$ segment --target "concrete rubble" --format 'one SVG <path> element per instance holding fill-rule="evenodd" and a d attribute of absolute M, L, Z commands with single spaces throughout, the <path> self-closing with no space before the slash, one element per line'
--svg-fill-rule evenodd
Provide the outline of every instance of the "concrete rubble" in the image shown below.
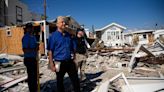
<path fill-rule="evenodd" d="M 94 50 L 89 50 L 88 53 L 88 57 L 87 59 L 85 71 L 86 75 L 86 79 L 82 81 L 81 82 L 81 91 L 84 92 L 162 92 L 164 88 L 164 50 L 163 45 L 161 42 L 157 41 L 154 45 L 150 46 L 146 45 L 140 45 L 137 47 L 135 47 L 133 52 L 130 50 L 114 50 L 114 51 L 102 49 Z M 28 92 L 28 86 L 26 80 L 26 69 L 21 61 L 16 63 L 11 66 L 5 67 L 1 67 L 4 65 L 1 65 L 0 76 L 0 83 L 1 87 L 0 90 L 5 89 L 3 92 Z M 41 92 L 56 92 L 56 74 L 50 70 L 48 68 L 48 59 L 42 59 L 44 58 L 40 59 L 40 80 Z M 66 91 L 67 92 L 73 92 L 72 89 L 73 89 L 69 78 L 67 74 L 66 73 L 64 83 Z M 6 86 L 4 85 L 9 85 L 9 84 L 18 79 L 22 79 L 21 81 L 17 81 L 16 83 L 11 86 L 4 87 Z M 152 88 L 150 89 L 144 89 L 145 87 L 148 88 Z M 18 59 L 22 61 L 22 58 Z M 129 71 L 130 68 L 130 73 Z"/>

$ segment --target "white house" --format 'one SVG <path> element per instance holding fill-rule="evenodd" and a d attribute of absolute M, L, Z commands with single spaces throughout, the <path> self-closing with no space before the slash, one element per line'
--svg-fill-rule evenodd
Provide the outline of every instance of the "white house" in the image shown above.
<path fill-rule="evenodd" d="M 109 47 L 110 46 L 120 46 L 124 45 L 124 38 L 123 31 L 127 28 L 116 23 L 112 23 L 100 29 L 96 29 L 96 31 L 95 29 L 97 37 L 103 41 L 105 46 Z"/>
<path fill-rule="evenodd" d="M 153 32 L 155 40 L 156 39 L 160 37 L 163 37 L 164 39 L 164 29 L 158 29 L 160 30 L 155 30 L 157 31 Z"/>
<path fill-rule="evenodd" d="M 127 33 L 124 33 L 125 43 L 132 45 L 143 44 L 152 44 L 154 40 L 154 33 L 153 35 L 154 30 L 139 30 L 135 31 L 131 31 Z"/>

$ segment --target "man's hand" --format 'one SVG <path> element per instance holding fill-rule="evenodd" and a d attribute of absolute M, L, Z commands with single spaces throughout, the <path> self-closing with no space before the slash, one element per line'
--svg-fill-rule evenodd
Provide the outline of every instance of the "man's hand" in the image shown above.
<path fill-rule="evenodd" d="M 48 51 L 49 57 L 49 63 L 51 71 L 56 72 L 56 68 L 54 63 L 53 62 L 52 55 L 52 51 Z"/>
<path fill-rule="evenodd" d="M 56 69 L 55 64 L 50 63 L 50 68 L 52 72 L 56 72 Z"/>

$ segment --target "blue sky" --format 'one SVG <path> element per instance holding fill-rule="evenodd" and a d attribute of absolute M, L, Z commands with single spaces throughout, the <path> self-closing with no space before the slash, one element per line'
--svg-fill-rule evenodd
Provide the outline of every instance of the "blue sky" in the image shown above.
<path fill-rule="evenodd" d="M 47 0 L 47 12 L 48 20 L 55 19 L 57 16 L 62 15 L 67 16 L 65 15 L 70 15 L 81 24 L 83 24 L 86 26 L 84 27 L 91 28 L 93 24 L 95 28 L 101 28 L 113 22 L 117 23 L 128 28 L 129 29 L 151 29 L 155 28 L 155 25 L 157 22 L 158 26 L 156 27 L 164 27 L 164 0 Z M 43 1 L 45 0 L 21 0 L 28 5 L 30 10 L 38 13 L 42 15 L 44 11 L 43 6 Z"/>

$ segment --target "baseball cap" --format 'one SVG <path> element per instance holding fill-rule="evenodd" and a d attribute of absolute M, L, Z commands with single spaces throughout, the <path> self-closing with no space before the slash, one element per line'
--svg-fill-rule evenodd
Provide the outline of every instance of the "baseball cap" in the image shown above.
<path fill-rule="evenodd" d="M 33 26 L 32 23 L 28 23 L 24 26 L 27 28 L 31 28 Z"/>

